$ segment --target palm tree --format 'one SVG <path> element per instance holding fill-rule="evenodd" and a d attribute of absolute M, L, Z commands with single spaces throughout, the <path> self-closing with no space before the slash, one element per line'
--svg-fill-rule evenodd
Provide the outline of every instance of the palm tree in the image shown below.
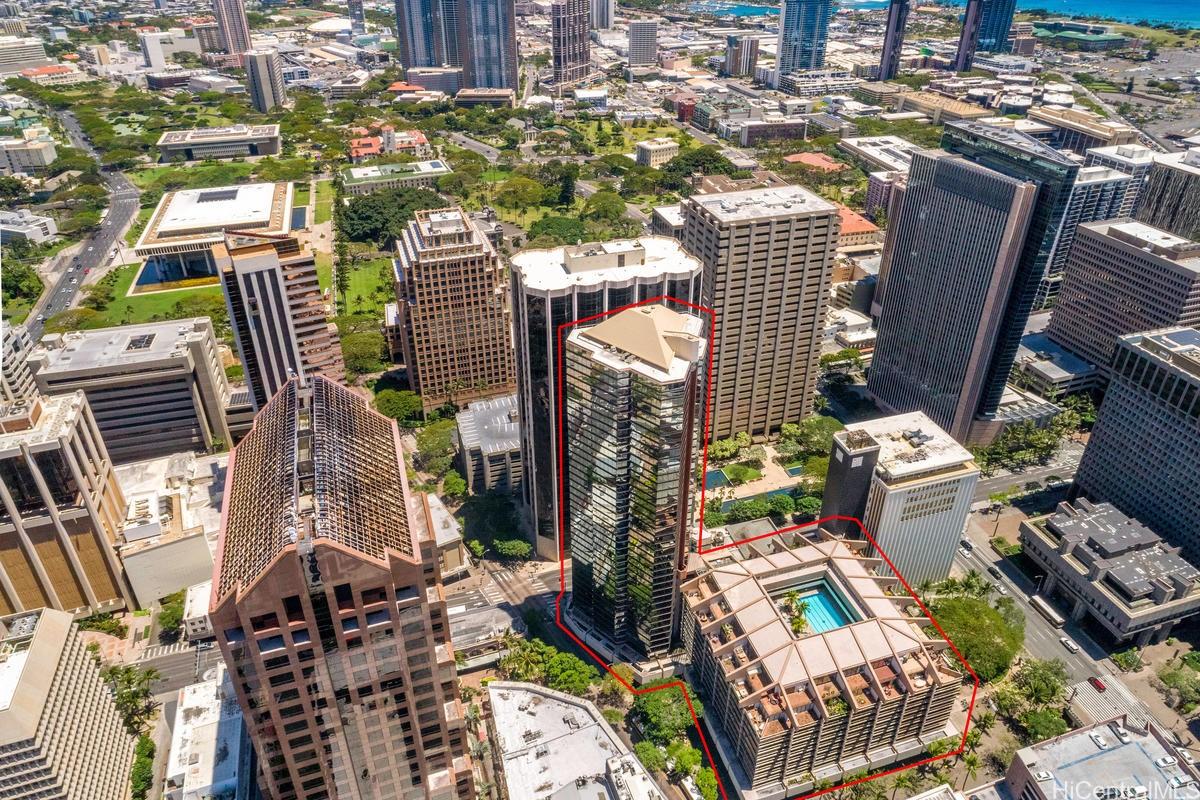
<path fill-rule="evenodd" d="M 994 725 L 996 721 L 996 714 L 988 710 L 982 710 L 974 716 L 975 728 L 981 735 L 985 735 Z"/>
<path fill-rule="evenodd" d="M 892 786 L 891 800 L 895 800 L 896 792 L 902 790 L 908 793 L 917 788 L 918 783 L 915 773 L 908 771 L 897 774 L 893 779 Z"/>
<path fill-rule="evenodd" d="M 965 789 L 968 780 L 973 781 L 976 777 L 981 766 L 981 762 L 979 757 L 973 753 L 969 753 L 963 757 L 962 762 L 965 771 L 964 780 L 961 788 Z"/>
<path fill-rule="evenodd" d="M 481 720 L 481 712 L 480 707 L 476 704 L 469 705 L 465 716 L 465 720 L 469 730 L 476 730 Z"/>
<path fill-rule="evenodd" d="M 982 739 L 982 732 L 977 729 L 968 732 L 965 738 L 965 745 L 968 753 L 974 753 L 978 748 Z"/>

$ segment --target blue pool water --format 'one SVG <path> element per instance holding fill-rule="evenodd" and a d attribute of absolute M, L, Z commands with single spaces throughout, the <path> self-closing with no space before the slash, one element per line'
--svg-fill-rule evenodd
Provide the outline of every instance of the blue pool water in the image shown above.
<path fill-rule="evenodd" d="M 721 469 L 707 471 L 705 478 L 705 489 L 713 489 L 723 487 L 729 485 L 729 480 Z"/>
<path fill-rule="evenodd" d="M 849 609 L 833 587 L 823 580 L 817 584 L 801 591 L 801 599 L 808 602 L 808 608 L 805 615 L 808 622 L 809 630 L 816 634 L 842 627 L 857 620 L 857 616 Z"/>
<path fill-rule="evenodd" d="M 790 476 L 795 477 L 800 475 L 804 473 L 804 465 L 795 465 L 797 466 L 788 467 L 785 472 Z"/>

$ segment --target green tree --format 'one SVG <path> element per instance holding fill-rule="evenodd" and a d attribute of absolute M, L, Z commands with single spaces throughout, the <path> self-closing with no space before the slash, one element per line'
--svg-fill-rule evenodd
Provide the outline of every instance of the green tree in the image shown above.
<path fill-rule="evenodd" d="M 496 192 L 496 202 L 503 207 L 520 210 L 539 205 L 544 197 L 544 187 L 536 181 L 522 176 L 516 176 L 505 181 Z"/>
<path fill-rule="evenodd" d="M 418 468 L 440 478 L 448 471 L 450 463 L 455 451 L 453 438 L 456 427 L 455 419 L 446 419 L 432 422 L 418 432 L 416 437 L 417 451 L 415 462 Z"/>
<path fill-rule="evenodd" d="M 1029 658 L 1023 661 L 1013 678 L 1015 684 L 1021 691 L 1029 702 L 1037 706 L 1046 706 L 1059 703 L 1068 683 L 1069 677 L 1065 664 L 1059 659 L 1045 660 Z"/>
<path fill-rule="evenodd" d="M 464 497 L 467 492 L 467 485 L 465 479 L 456 471 L 451 471 L 444 476 L 442 487 L 444 496 L 454 499 L 458 499 Z"/>
<path fill-rule="evenodd" d="M 547 245 L 573 244 L 584 240 L 587 236 L 586 226 L 579 219 L 559 216 L 547 216 L 538 220 L 531 225 L 528 232 L 530 242 L 539 241 Z"/>
<path fill-rule="evenodd" d="M 160 610 L 158 616 L 158 624 L 160 632 L 160 637 L 170 639 L 178 637 L 181 631 L 184 612 L 185 592 L 181 590 L 160 599 Z"/>
<path fill-rule="evenodd" d="M 409 390 L 384 389 L 376 394 L 374 401 L 376 409 L 381 413 L 404 424 L 409 423 L 404 427 L 414 427 L 419 424 L 423 413 L 423 405 L 420 396 Z"/>
<path fill-rule="evenodd" d="M 137 735 L 145 732 L 149 721 L 153 718 L 157 704 L 152 695 L 151 685 L 160 678 L 158 671 L 152 668 L 142 669 L 134 665 L 115 665 L 107 668 L 102 672 L 102 677 L 109 685 L 112 691 L 114 703 L 130 733 Z"/>
<path fill-rule="evenodd" d="M 641 723 L 648 739 L 664 746 L 685 735 L 692 724 L 692 718 L 687 705 L 680 696 L 677 687 L 653 691 L 647 691 L 637 696 L 634 702 L 632 713 Z M 702 716 L 702 707 L 699 700 L 688 688 L 688 694 L 692 701 L 697 716 Z M 674 681 L 670 678 L 648 684 L 645 688 L 652 689 Z"/>
<path fill-rule="evenodd" d="M 699 770 L 695 777 L 695 782 L 698 790 L 704 800 L 717 800 L 718 796 L 718 783 L 712 768 L 706 767 Z"/>
<path fill-rule="evenodd" d="M 810 517 L 814 516 L 820 512 L 822 505 L 822 499 L 812 495 L 805 495 L 795 500 L 795 513 L 799 514 L 805 517 Z"/>
<path fill-rule="evenodd" d="M 156 749 L 154 741 L 147 735 L 143 734 L 139 737 L 135 747 L 135 759 L 130 773 L 131 793 L 132 800 L 145 800 L 153 784 L 153 768 Z"/>
<path fill-rule="evenodd" d="M 342 336 L 341 341 L 343 360 L 348 373 L 355 375 L 363 375 L 381 370 L 384 366 L 383 360 L 386 349 L 386 343 L 382 334 L 377 331 L 361 331 Z"/>
<path fill-rule="evenodd" d="M 1019 722 L 1023 730 L 1025 741 L 1029 743 L 1039 742 L 1062 735 L 1070 729 L 1060 710 L 1053 708 L 1029 710 L 1020 716 Z"/>
<path fill-rule="evenodd" d="M 523 539 L 506 539 L 504 540 L 495 540 L 493 546 L 498 556 L 505 560 L 525 560 L 529 559 L 532 553 L 532 547 L 530 543 Z"/>
<path fill-rule="evenodd" d="M 678 779 L 691 776 L 699 767 L 702 762 L 702 754 L 698 749 L 689 744 L 687 740 L 681 738 L 673 741 L 667 746 L 667 756 L 671 764 L 671 772 Z"/>
<path fill-rule="evenodd" d="M 624 216 L 626 209 L 625 202 L 617 193 L 609 191 L 597 191 L 586 200 L 581 216 L 585 219 L 612 222 L 618 221 Z"/>
<path fill-rule="evenodd" d="M 1024 639 L 1024 620 L 1019 614 L 1014 618 L 1008 617 L 982 599 L 970 597 L 950 597 L 936 599 L 931 606 L 931 610 L 946 633 L 983 682 L 994 680 L 1006 671 L 1019 651 Z"/>
<path fill-rule="evenodd" d="M 558 651 L 546 661 L 545 668 L 546 681 L 550 688 L 578 696 L 584 696 L 591 685 L 599 677 L 596 669 L 572 654 Z"/>
<path fill-rule="evenodd" d="M 640 762 L 652 773 L 665 771 L 666 767 L 666 759 L 661 749 L 653 743 L 647 740 L 643 740 L 635 745 L 634 750 L 635 754 Z"/>
<path fill-rule="evenodd" d="M 365 195 L 351 197 L 348 204 L 339 212 L 340 226 L 350 241 L 384 244 L 400 237 L 417 210 L 445 207 L 446 202 L 441 196 L 432 190 L 421 188 L 398 188 L 378 191 Z"/>

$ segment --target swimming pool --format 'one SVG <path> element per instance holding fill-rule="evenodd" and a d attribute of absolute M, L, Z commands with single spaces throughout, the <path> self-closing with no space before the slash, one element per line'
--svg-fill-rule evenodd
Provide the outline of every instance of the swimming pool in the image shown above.
<path fill-rule="evenodd" d="M 809 604 L 805 615 L 810 633 L 821 633 L 839 628 L 859 620 L 859 616 L 853 611 L 842 597 L 840 592 L 826 580 L 823 579 L 817 583 L 799 588 L 801 599 Z"/>
<path fill-rule="evenodd" d="M 707 472 L 705 476 L 705 489 L 709 490 L 722 487 L 729 485 L 730 481 L 721 469 L 715 469 Z"/>

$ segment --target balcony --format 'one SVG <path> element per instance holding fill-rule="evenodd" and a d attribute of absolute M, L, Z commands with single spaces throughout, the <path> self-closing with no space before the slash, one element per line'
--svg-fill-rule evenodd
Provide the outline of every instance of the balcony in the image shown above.
<path fill-rule="evenodd" d="M 856 708 L 862 708 L 873 705 L 877 702 L 875 691 L 867 676 L 860 671 L 846 677 L 846 684 Z"/>
<path fill-rule="evenodd" d="M 896 698 L 904 694 L 903 684 L 898 680 L 898 676 L 888 661 L 884 660 L 874 663 L 872 666 L 875 676 L 882 689 L 884 701 L 888 701 Z"/>

